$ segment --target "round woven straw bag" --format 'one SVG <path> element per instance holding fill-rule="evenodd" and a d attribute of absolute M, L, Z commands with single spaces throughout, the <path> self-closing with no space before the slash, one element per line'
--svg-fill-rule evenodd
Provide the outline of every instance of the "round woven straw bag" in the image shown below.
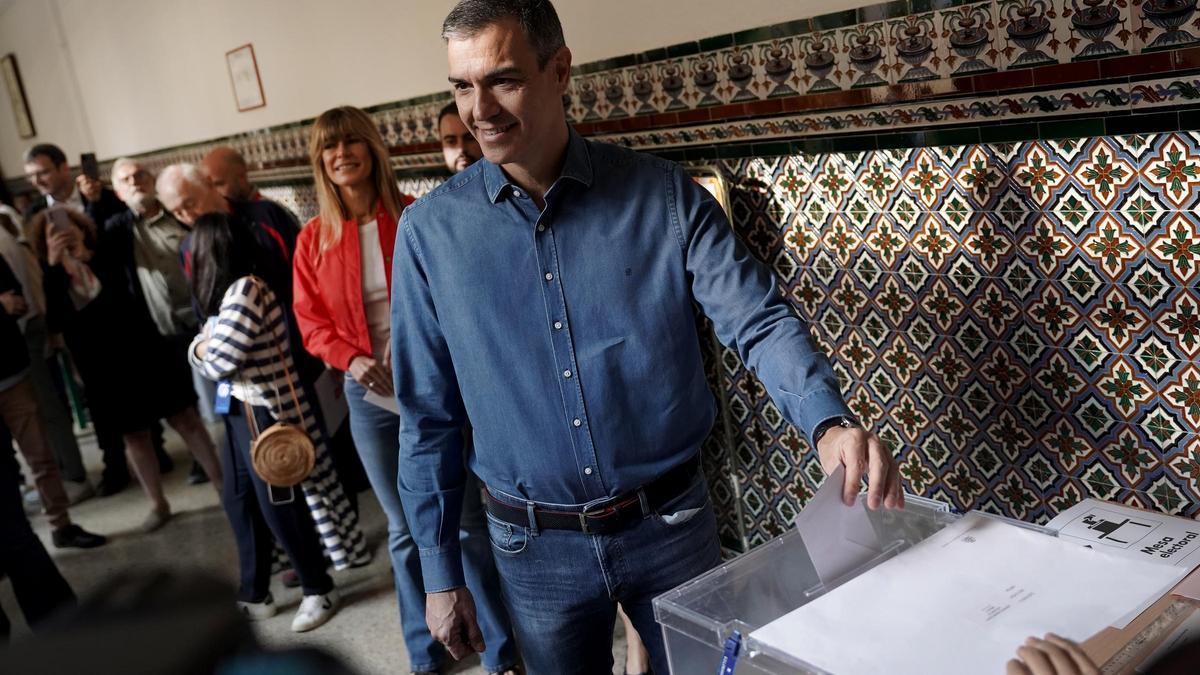
<path fill-rule="evenodd" d="M 259 433 L 254 415 L 249 405 L 243 402 L 252 437 L 250 452 L 252 468 L 267 484 L 279 487 L 293 487 L 307 478 L 315 466 L 315 444 L 301 426 L 279 421 Z M 279 361 L 284 371 L 295 410 L 298 414 L 302 409 L 294 385 L 287 359 L 278 341 L 275 346 Z M 277 388 L 272 384 L 279 410 L 283 411 L 283 405 Z"/>
<path fill-rule="evenodd" d="M 309 476 L 315 466 L 315 446 L 307 434 L 296 426 L 284 423 L 275 423 L 258 435 L 251 445 L 251 459 L 254 470 L 267 484 L 282 487 L 289 487 L 297 485 Z"/>

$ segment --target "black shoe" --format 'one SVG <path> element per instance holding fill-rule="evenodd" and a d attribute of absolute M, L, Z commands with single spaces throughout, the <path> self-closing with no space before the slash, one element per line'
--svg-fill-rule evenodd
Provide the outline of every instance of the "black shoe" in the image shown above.
<path fill-rule="evenodd" d="M 98 547 L 104 545 L 107 541 L 105 537 L 88 532 L 77 525 L 72 524 L 52 531 L 52 538 L 55 548 L 80 548 L 85 549 Z"/>
<path fill-rule="evenodd" d="M 130 478 L 127 476 L 123 478 L 102 477 L 96 489 L 97 493 L 100 497 L 105 497 L 117 494 L 125 489 L 130 484 Z"/>
<path fill-rule="evenodd" d="M 197 485 L 207 483 L 210 481 L 200 464 L 194 461 L 186 481 L 188 485 Z"/>

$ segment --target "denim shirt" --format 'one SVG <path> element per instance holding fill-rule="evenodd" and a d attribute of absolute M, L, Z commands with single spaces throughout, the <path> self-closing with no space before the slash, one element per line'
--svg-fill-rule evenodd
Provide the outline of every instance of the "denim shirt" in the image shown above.
<path fill-rule="evenodd" d="M 849 416 L 828 360 L 814 346 L 807 326 L 783 299 L 772 276 L 737 239 L 717 201 L 676 164 L 615 146 L 587 141 L 572 131 L 561 176 L 546 193 L 544 211 L 497 166 L 482 159 L 402 211 L 393 262 L 392 328 L 395 387 L 401 410 L 399 488 L 408 522 L 419 549 L 427 592 L 463 586 L 458 530 L 464 476 L 463 460 L 491 490 L 547 505 L 579 505 L 598 502 L 635 489 L 695 456 L 714 422 L 715 404 L 704 375 L 693 303 L 712 319 L 718 335 L 759 377 L 785 418 L 808 433 L 831 416 Z M 472 448 L 464 445 L 462 429 L 469 421 L 474 430 Z"/>

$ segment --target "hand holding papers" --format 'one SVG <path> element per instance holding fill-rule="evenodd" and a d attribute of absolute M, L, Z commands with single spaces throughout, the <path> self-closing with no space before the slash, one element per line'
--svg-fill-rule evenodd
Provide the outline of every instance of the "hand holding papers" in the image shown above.
<path fill-rule="evenodd" d="M 1103 629 L 1128 610 L 1183 577 L 1183 569 L 1124 559 L 1062 541 L 973 512 L 905 551 L 752 633 L 752 647 L 804 662 L 838 675 L 880 673 L 999 673 L 1026 637 L 1052 632 L 1080 641 Z"/>
<path fill-rule="evenodd" d="M 389 411 L 397 415 L 401 414 L 400 413 L 398 402 L 394 396 L 382 396 L 373 392 L 368 391 L 363 398 L 364 401 Z"/>
<path fill-rule="evenodd" d="M 796 518 L 795 523 L 822 584 L 830 584 L 868 562 L 881 553 L 881 548 L 864 507 L 857 503 L 849 507 L 842 502 L 845 469 L 840 466 L 827 477 L 825 482 Z"/>

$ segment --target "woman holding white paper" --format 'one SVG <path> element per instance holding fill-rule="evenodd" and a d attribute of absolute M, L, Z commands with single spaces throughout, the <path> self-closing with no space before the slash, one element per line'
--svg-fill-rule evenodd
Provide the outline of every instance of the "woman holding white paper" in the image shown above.
<path fill-rule="evenodd" d="M 314 122 L 309 149 L 321 214 L 306 223 L 299 236 L 294 260 L 294 311 L 306 350 L 335 368 L 346 372 L 345 388 L 351 431 L 369 480 L 388 519 L 389 546 L 403 632 L 413 672 L 437 671 L 446 652 L 433 638 L 425 621 L 425 593 L 417 547 L 409 532 L 398 489 L 400 420 L 394 398 L 390 348 L 390 307 L 392 255 L 400 212 L 414 200 L 400 192 L 391 169 L 387 147 L 369 115 L 354 107 L 338 107 L 325 112 Z M 508 617 L 502 605 L 478 488 L 469 490 L 463 507 L 461 544 L 467 581 L 475 596 L 486 649 L 481 658 L 487 672 L 506 672 L 516 665 L 516 650 Z"/>

